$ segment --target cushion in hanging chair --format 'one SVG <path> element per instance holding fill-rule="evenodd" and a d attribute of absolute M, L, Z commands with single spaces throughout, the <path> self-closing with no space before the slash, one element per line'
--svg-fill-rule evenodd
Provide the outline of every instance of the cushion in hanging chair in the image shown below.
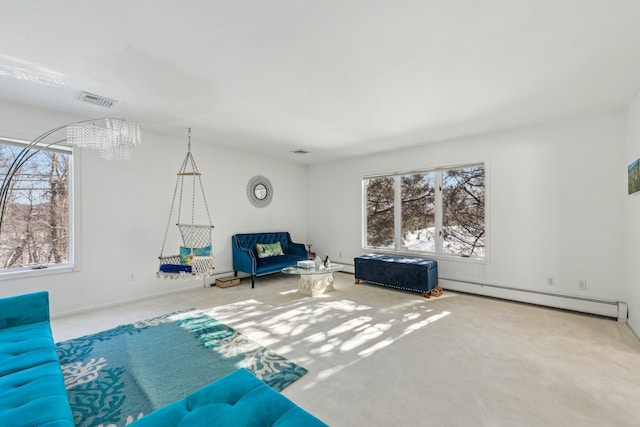
<path fill-rule="evenodd" d="M 171 273 L 181 273 L 179 272 L 191 273 L 192 269 L 190 265 L 189 266 L 185 265 L 169 264 L 164 264 L 160 265 L 160 272 Z"/>
<path fill-rule="evenodd" d="M 207 246 L 202 248 L 191 248 L 180 246 L 180 261 L 181 265 L 186 266 L 190 266 L 192 261 L 191 256 L 209 256 L 211 252 L 211 246 Z"/>

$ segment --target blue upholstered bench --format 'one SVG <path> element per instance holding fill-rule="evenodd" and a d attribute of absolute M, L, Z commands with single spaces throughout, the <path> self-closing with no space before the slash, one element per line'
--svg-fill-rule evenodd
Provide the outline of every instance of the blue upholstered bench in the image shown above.
<path fill-rule="evenodd" d="M 130 424 L 129 427 L 191 427 L 208 426 L 259 427 L 263 426 L 290 427 L 319 427 L 327 425 L 297 405 L 256 377 L 246 369 L 242 368 L 206 386 L 186 397 L 149 414 Z"/>
<path fill-rule="evenodd" d="M 438 286 L 438 276 L 437 261 L 419 258 L 414 258 L 376 254 L 366 254 L 354 258 L 355 274 L 355 283 L 365 282 L 409 291 L 420 292 L 428 299 L 431 291 Z"/>

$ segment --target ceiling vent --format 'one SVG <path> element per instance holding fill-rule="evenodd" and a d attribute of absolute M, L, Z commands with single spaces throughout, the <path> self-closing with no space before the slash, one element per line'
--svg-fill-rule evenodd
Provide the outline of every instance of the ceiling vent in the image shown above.
<path fill-rule="evenodd" d="M 79 99 L 84 102 L 102 107 L 108 108 L 112 108 L 118 101 L 83 91 L 80 95 Z"/>
<path fill-rule="evenodd" d="M 292 151 L 292 153 L 300 155 L 308 154 L 309 152 L 305 150 L 301 149 L 297 149 L 297 150 Z"/>

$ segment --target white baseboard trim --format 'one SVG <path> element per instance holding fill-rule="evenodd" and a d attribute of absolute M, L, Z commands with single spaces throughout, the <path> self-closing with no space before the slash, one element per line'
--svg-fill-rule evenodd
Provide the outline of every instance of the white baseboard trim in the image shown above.
<path fill-rule="evenodd" d="M 510 300 L 550 307 L 609 317 L 616 319 L 621 322 L 626 323 L 627 315 L 627 307 L 626 303 L 618 301 L 552 293 L 527 289 L 523 289 L 451 279 L 439 278 L 440 286 L 445 289 Z"/>
<path fill-rule="evenodd" d="M 198 288 L 205 286 L 202 280 L 192 280 L 184 286 L 181 286 L 171 290 L 164 292 L 155 293 L 139 297 L 124 299 L 105 304 L 101 304 L 82 308 L 80 309 L 51 314 L 51 318 L 55 319 L 68 316 L 82 314 L 102 309 L 106 309 L 117 306 L 127 304 L 134 303 L 152 298 L 160 297 L 177 293 L 183 292 L 187 290 Z M 220 277 L 233 275 L 233 271 L 217 272 L 207 278 L 206 285 L 210 287 L 215 285 L 215 280 Z M 182 279 L 174 279 L 177 280 L 182 281 Z"/>

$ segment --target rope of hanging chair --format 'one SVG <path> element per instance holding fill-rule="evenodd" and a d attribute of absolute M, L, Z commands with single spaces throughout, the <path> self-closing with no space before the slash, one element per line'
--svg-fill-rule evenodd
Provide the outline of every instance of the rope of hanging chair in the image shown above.
<path fill-rule="evenodd" d="M 192 203 L 191 220 L 191 224 L 194 225 L 195 221 L 195 202 L 196 196 L 195 198 L 196 182 L 196 178 L 192 179 Z M 193 165 L 193 159 L 191 156 L 191 162 Z M 199 175 L 198 178 L 200 178 Z"/>
<path fill-rule="evenodd" d="M 207 214 L 207 218 L 209 221 L 209 226 L 213 227 L 210 213 L 207 201 L 206 196 L 202 182 L 201 175 L 198 169 L 194 159 L 191 154 L 191 160 L 192 168 L 198 178 L 198 182 L 200 187 L 205 208 Z M 192 216 L 195 211 L 195 178 L 193 181 L 193 191 L 194 197 L 192 209 Z M 192 224 L 194 223 L 193 216 L 192 217 Z"/>
<path fill-rule="evenodd" d="M 167 238 L 169 229 L 171 222 L 172 215 L 174 208 L 176 196 L 178 188 L 179 181 L 179 179 L 176 183 L 172 200 L 172 202 L 168 218 L 169 218 L 166 227 L 161 251 L 159 259 L 160 258 L 162 258 L 164 253 Z"/>
<path fill-rule="evenodd" d="M 178 174 L 178 181 L 180 184 L 180 196 L 178 212 L 177 220 L 178 224 L 180 222 L 182 207 L 183 197 L 184 181 L 183 176 L 179 174 L 185 171 L 186 167 L 190 153 L 187 153 Z M 175 194 L 174 197 L 175 199 Z"/>
<path fill-rule="evenodd" d="M 209 223 L 208 227 L 213 228 L 211 217 L 202 182 L 200 173 L 197 168 L 195 161 L 191 153 L 191 129 L 189 129 L 188 151 L 183 161 L 180 169 L 178 173 L 178 177 L 174 191 L 172 202 L 166 227 L 160 256 L 159 259 L 163 257 L 172 217 L 178 192 L 178 187 L 180 188 L 179 193 L 179 199 L 177 221 L 176 225 L 180 225 L 180 220 L 181 216 L 184 190 L 184 181 L 183 177 L 187 168 L 190 163 L 193 173 L 188 174 L 194 176 L 192 188 L 192 202 L 191 227 L 203 227 L 195 225 L 196 186 L 195 177 L 197 176 L 204 203 Z"/>

